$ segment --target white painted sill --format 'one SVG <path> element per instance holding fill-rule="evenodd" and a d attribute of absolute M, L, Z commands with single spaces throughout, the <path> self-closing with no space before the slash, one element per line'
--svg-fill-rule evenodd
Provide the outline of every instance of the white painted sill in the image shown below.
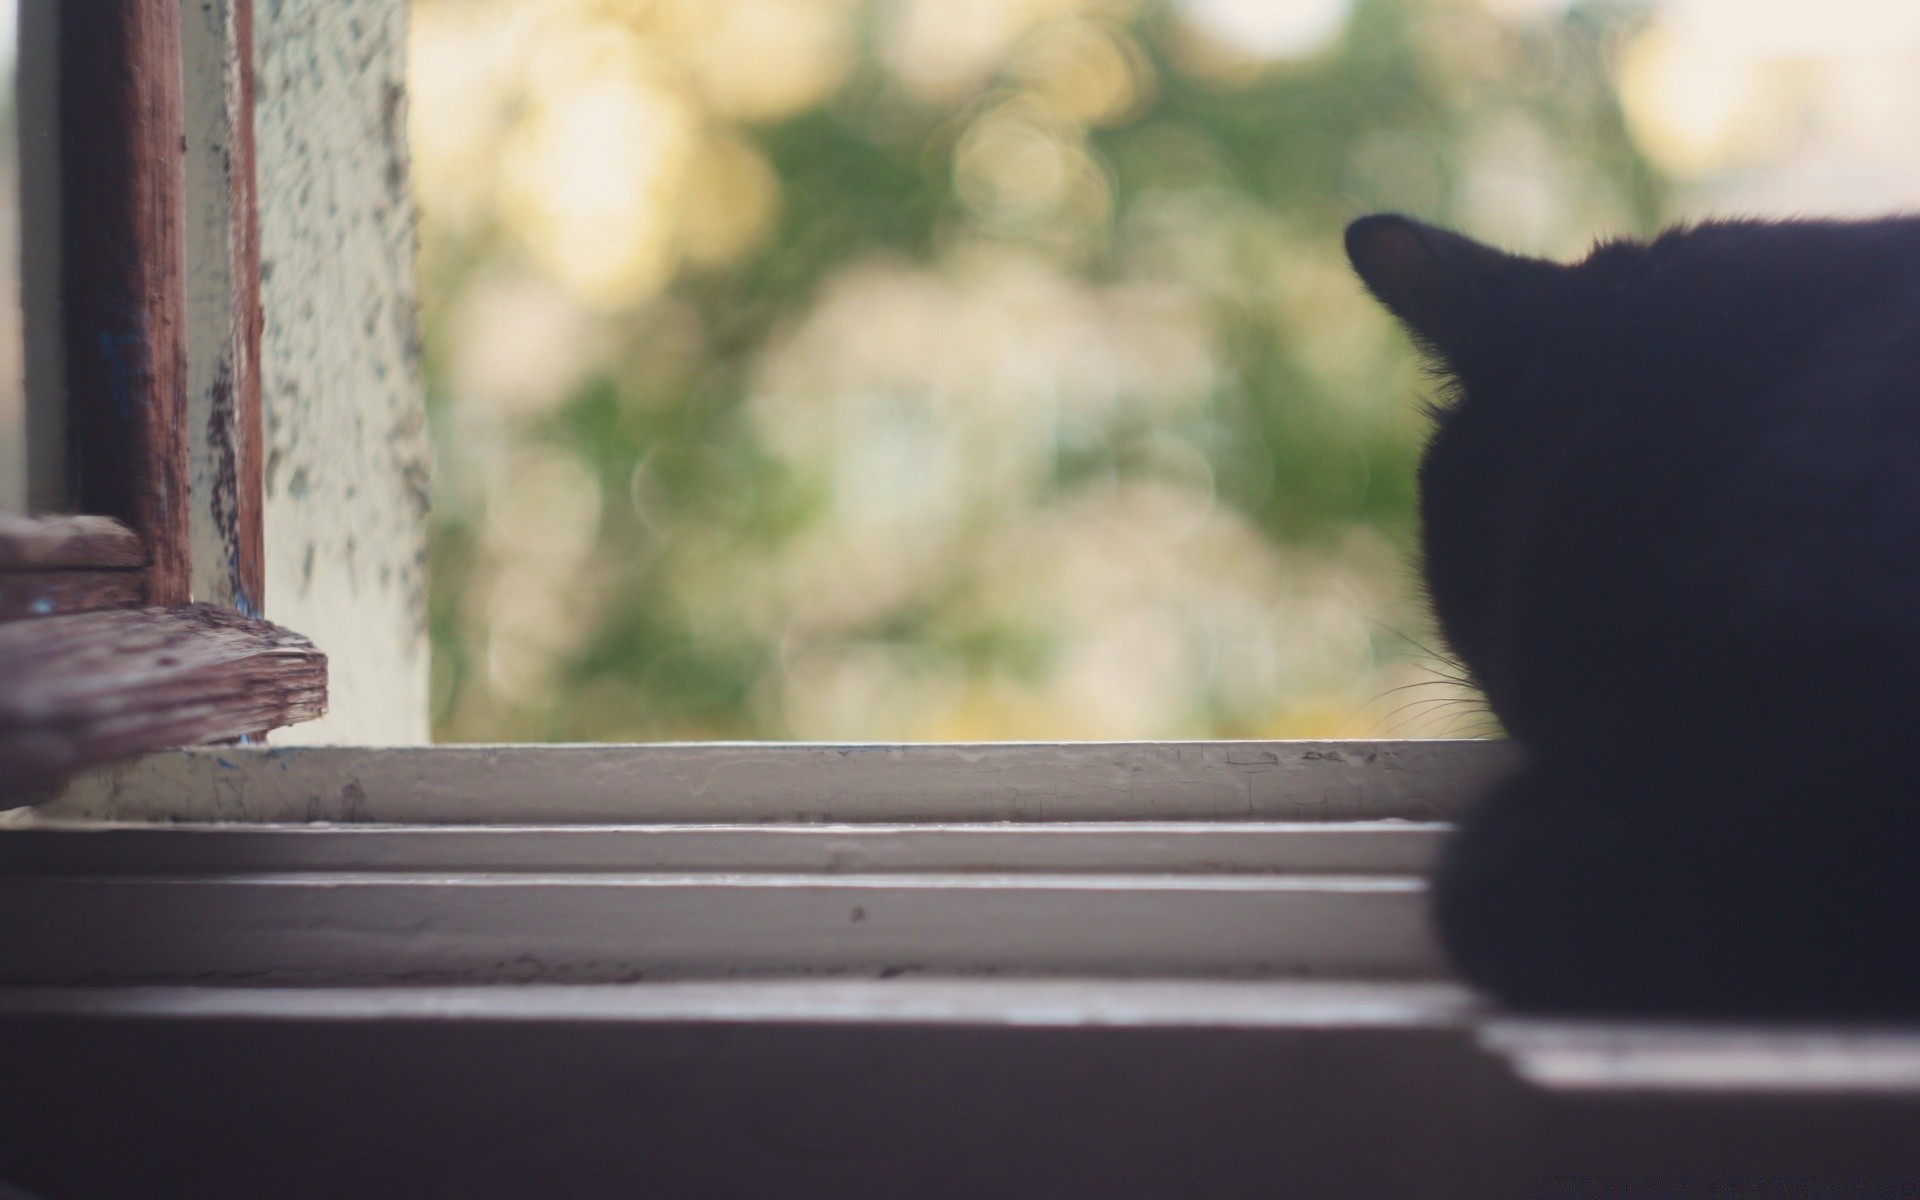
<path fill-rule="evenodd" d="M 1426 926 L 1423 878 L 1445 823 L 1509 757 L 1506 745 L 1468 742 L 1235 742 L 861 746 L 719 745 L 203 749 L 171 753 L 86 778 L 0 836 L 0 918 L 0 983 L 17 985 L 218 983 L 298 985 L 588 983 L 707 979 L 931 976 L 1413 981 L 1440 979 L 1444 968 Z"/>
<path fill-rule="evenodd" d="M 203 749 L 171 753 L 79 780 L 55 803 L 0 821 L 0 1015 L 313 1021 L 420 1020 L 934 1024 L 1426 1031 L 1477 1042 L 1539 1088 L 1920 1095 L 1920 1035 L 1899 1031 L 1689 1029 L 1509 1020 L 1487 1012 L 1449 978 L 1426 927 L 1423 876 L 1450 821 L 1512 757 L 1504 743 L 1398 741 L 831 746 L 717 745 Z"/>
<path fill-rule="evenodd" d="M 377 747 L 214 748 L 178 751 L 81 778 L 60 799 L 37 810 L 41 820 L 555 825 L 756 822 L 965 822 L 1445 820 L 1512 760 L 1505 742 L 1405 740 L 855 745 L 751 743 Z"/>

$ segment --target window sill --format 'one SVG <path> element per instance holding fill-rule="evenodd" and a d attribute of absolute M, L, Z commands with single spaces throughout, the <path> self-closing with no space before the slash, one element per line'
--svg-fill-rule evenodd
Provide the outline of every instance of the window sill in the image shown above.
<path fill-rule="evenodd" d="M 1512 754 L 1495 743 L 1325 742 L 839 747 L 771 745 L 220 749 L 174 752 L 78 780 L 60 800 L 0 825 L 0 1165 L 63 1183 L 80 1161 L 177 1194 L 282 1194 L 295 1176 L 316 1194 L 555 1194 L 561 1180 L 620 1181 L 621 1194 L 900 1194 L 905 1179 L 968 1179 L 967 1194 L 1177 1196 L 1203 1178 L 1221 1195 L 1531 1195 L 1550 1180 L 1846 1175 L 1862 1185 L 1920 1171 L 1920 1033 L 1520 1020 L 1487 1010 L 1448 978 L 1425 930 L 1422 877 L 1449 819 Z M 378 1143 L 406 1148 L 365 1163 L 335 1148 Z"/>
<path fill-rule="evenodd" d="M 755 743 L 381 747 L 209 748 L 166 753 L 82 777 L 38 812 L 45 818 L 139 821 L 570 825 L 741 822 L 974 822 L 1448 819 L 1512 759 L 1510 745 L 1483 741 L 1384 741 L 1176 742 L 855 745 Z"/>

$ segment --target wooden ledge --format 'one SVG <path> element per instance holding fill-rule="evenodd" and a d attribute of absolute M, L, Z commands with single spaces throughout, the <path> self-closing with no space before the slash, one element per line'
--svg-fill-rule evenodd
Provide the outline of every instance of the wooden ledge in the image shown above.
<path fill-rule="evenodd" d="M 0 1156 L 11 1178 L 51 1195 L 316 1196 L 1089 1196 L 1107 1200 L 1213 1197 L 1910 1196 L 1920 1165 L 1920 1093 L 1880 1086 L 1812 1093 L 1728 1091 L 1717 1084 L 1655 1094 L 1537 1087 L 1478 1039 L 1472 999 L 1445 985 L 893 979 L 889 981 L 739 982 L 582 988 L 94 989 L 53 993 L 0 990 L 0 1059 L 14 1103 L 0 1127 Z"/>
<path fill-rule="evenodd" d="M 1569 1092 L 1650 1094 L 1713 1091 L 1734 1094 L 1899 1094 L 1920 1098 L 1920 1030 L 1911 1025 L 1800 1022 L 1732 1023 L 1502 1016 L 1485 1022 L 1479 1033 L 1481 1044 L 1510 1063 L 1521 1078 L 1536 1087 Z"/>
<path fill-rule="evenodd" d="M 1244 741 L 849 745 L 756 743 L 375 747 L 336 746 L 183 751 L 84 776 L 45 811 L 64 819 L 528 825 L 1001 822 L 1005 823 L 1451 820 L 1514 762 L 1515 749 L 1502 741 Z"/>
<path fill-rule="evenodd" d="M 0 572 L 139 568 L 145 565 L 146 555 L 138 537 L 124 525 L 110 518 L 87 516 L 37 517 L 0 516 Z"/>
<path fill-rule="evenodd" d="M 0 624 L 0 808 L 43 800 L 75 772 L 166 748 L 235 738 L 318 717 L 326 711 L 326 659 L 306 638 L 269 623 L 205 605 L 79 613 Z"/>
<path fill-rule="evenodd" d="M 1010 1026 L 1028 1028 L 1104 1027 L 1335 1030 L 1403 1029 L 1449 1031 L 1470 1030 L 1482 1007 L 1464 987 L 1447 981 L 1401 981 L 911 977 L 891 979 L 771 979 L 620 984 L 546 984 L 321 988 L 173 986 L 89 987 L 0 987 L 0 1018 L 27 1016 L 122 1018 L 371 1021 L 634 1022 Z"/>
<path fill-rule="evenodd" d="M 79 516 L 31 518 L 0 515 L 0 620 L 13 620 L 68 613 L 133 607 L 143 603 L 146 585 L 146 555 L 139 538 L 123 524 L 105 517 Z"/>

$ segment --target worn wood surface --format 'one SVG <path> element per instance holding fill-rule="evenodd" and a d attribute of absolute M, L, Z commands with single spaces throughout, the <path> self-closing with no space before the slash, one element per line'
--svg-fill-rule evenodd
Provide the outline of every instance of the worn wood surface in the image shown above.
<path fill-rule="evenodd" d="M 312 718 L 325 711 L 326 662 L 304 637 L 265 623 L 206 605 L 87 613 L 0 624 L 0 805 L 30 803 L 82 768 L 117 761 L 162 748 L 232 738 Z"/>
<path fill-rule="evenodd" d="M 79 510 L 120 518 L 140 534 L 148 549 L 147 598 L 151 604 L 179 604 L 190 599 L 184 292 L 184 194 L 180 40 L 181 6 L 178 0 L 98 0 L 64 9 L 59 61 L 66 373 L 73 496 Z"/>
<path fill-rule="evenodd" d="M 30 518 L 0 515 L 0 621 L 140 605 L 145 592 L 145 552 L 138 536 L 120 522 L 104 517 L 64 517 Z"/>
<path fill-rule="evenodd" d="M 183 6 L 183 67 L 186 134 L 186 317 L 188 356 L 188 415 L 193 598 L 259 617 L 264 611 L 264 555 L 262 521 L 259 247 L 255 168 L 252 0 L 203 0 Z"/>
<path fill-rule="evenodd" d="M 138 536 L 123 524 L 110 518 L 79 516 L 30 518 L 0 515 L 0 572 L 77 569 L 82 570 L 137 568 L 145 565 L 145 553 Z"/>
<path fill-rule="evenodd" d="M 141 604 L 144 588 L 144 572 L 134 569 L 124 570 L 0 572 L 0 621 L 5 621 L 102 610 L 137 607 Z"/>

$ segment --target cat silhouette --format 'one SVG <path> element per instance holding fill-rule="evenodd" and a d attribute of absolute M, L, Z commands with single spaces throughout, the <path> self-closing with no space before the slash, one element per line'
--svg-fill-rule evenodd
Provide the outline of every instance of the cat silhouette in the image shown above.
<path fill-rule="evenodd" d="M 1521 765 L 1473 808 L 1443 851 L 1431 888 L 1439 940 L 1464 978 L 1518 1009 L 1647 1014 L 1893 1016 L 1920 1014 L 1920 788 L 1908 759 L 1920 737 L 1920 219 L 1705 223 L 1641 241 L 1607 241 L 1573 265 L 1514 255 L 1402 216 L 1372 215 L 1350 225 L 1345 244 L 1357 275 L 1422 348 L 1440 385 L 1419 477 L 1422 574 L 1443 638 L 1521 750 Z"/>

